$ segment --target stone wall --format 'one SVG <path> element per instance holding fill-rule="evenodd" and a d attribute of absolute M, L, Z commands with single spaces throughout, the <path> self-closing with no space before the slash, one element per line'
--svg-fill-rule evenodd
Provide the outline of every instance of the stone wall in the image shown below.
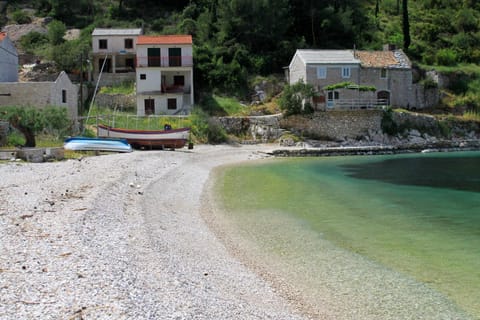
<path fill-rule="evenodd" d="M 368 110 L 336 111 L 318 112 L 309 117 L 301 116 L 290 116 L 284 119 L 280 122 L 280 126 L 289 130 L 298 135 L 314 139 L 327 140 L 344 140 L 357 139 L 361 137 L 367 136 L 370 131 L 376 131 L 381 130 L 381 122 L 383 114 L 383 110 Z"/>
<path fill-rule="evenodd" d="M 220 117 L 217 119 L 228 134 L 232 134 L 238 136 L 243 136 L 247 140 L 262 142 L 266 142 L 278 139 L 284 131 L 280 127 L 280 122 L 283 115 L 279 114 L 277 115 L 260 116 L 240 117 Z"/>
<path fill-rule="evenodd" d="M 246 140 L 258 142 L 276 141 L 287 131 L 309 140 L 322 140 L 342 142 L 362 141 L 369 145 L 400 145 L 404 143 L 436 143 L 438 139 L 442 140 L 449 139 L 459 139 L 476 140 L 480 139 L 480 123 L 475 121 L 458 120 L 451 118 L 444 120 L 439 120 L 430 115 L 408 112 L 392 112 L 392 120 L 398 128 L 398 133 L 393 136 L 382 133 L 382 120 L 384 116 L 384 110 L 336 110 L 325 112 L 317 112 L 309 116 L 296 115 L 287 117 L 280 115 L 252 117 L 221 117 L 217 119 L 227 133 L 242 137 Z"/>
<path fill-rule="evenodd" d="M 102 107 L 107 107 L 112 109 L 116 108 L 120 110 L 136 110 L 136 96 L 133 94 L 129 95 L 119 94 L 106 94 L 98 93 L 95 98 L 95 104 Z"/>

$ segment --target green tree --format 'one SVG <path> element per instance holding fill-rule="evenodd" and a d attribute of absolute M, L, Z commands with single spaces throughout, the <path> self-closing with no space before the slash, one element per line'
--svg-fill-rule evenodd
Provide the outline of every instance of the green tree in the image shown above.
<path fill-rule="evenodd" d="M 65 34 L 67 29 L 64 23 L 60 21 L 56 20 L 54 20 L 48 24 L 48 35 L 49 41 L 52 46 L 55 46 L 60 44 L 64 42 L 63 38 Z"/>
<path fill-rule="evenodd" d="M 0 108 L 0 119 L 2 119 L 9 122 L 11 126 L 15 128 L 23 134 L 25 138 L 25 147 L 36 147 L 36 134 L 43 130 L 45 130 L 59 137 L 68 133 L 70 129 L 71 122 L 68 118 L 66 109 L 62 107 L 49 106 L 45 109 L 41 109 L 29 106 L 28 107 L 16 106 L 4 106 Z"/>
<path fill-rule="evenodd" d="M 304 114 L 311 113 L 313 110 L 310 103 L 311 100 L 315 94 L 314 88 L 311 84 L 307 84 L 302 81 L 300 81 L 292 85 L 286 85 L 281 95 L 279 100 L 279 104 L 280 108 L 284 111 L 285 115 Z"/>
<path fill-rule="evenodd" d="M 36 147 L 36 142 L 35 137 L 36 133 L 43 129 L 45 125 L 45 118 L 43 114 L 39 109 L 32 107 L 7 106 L 9 107 L 0 107 L 0 118 L 1 118 L 9 122 L 11 126 L 12 126 L 21 132 L 24 136 L 26 141 L 24 147 Z"/>

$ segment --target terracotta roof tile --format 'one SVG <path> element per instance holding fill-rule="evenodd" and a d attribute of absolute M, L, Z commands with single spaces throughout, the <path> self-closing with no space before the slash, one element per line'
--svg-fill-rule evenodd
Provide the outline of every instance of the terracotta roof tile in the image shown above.
<path fill-rule="evenodd" d="M 137 45 L 160 44 L 158 45 L 169 44 L 192 44 L 192 36 L 190 35 L 161 35 L 157 36 L 139 36 L 137 40 Z"/>
<path fill-rule="evenodd" d="M 400 49 L 396 51 L 355 51 L 355 56 L 360 60 L 363 67 L 384 68 L 407 68 L 411 67 L 410 62 L 406 56 Z"/>

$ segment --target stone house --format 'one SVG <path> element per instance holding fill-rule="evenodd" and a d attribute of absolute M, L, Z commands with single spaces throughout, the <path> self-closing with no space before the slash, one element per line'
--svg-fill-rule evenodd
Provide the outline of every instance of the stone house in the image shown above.
<path fill-rule="evenodd" d="M 42 108 L 49 106 L 57 106 L 67 108 L 67 112 L 70 119 L 76 120 L 78 116 L 78 96 L 79 90 L 78 86 L 72 83 L 66 73 L 62 71 L 55 81 L 31 82 L 0 82 L 0 106 L 32 106 Z"/>
<path fill-rule="evenodd" d="M 100 85 L 109 85 L 121 83 L 125 81 L 135 81 L 135 66 L 137 37 L 143 34 L 142 28 L 132 29 L 113 29 L 95 28 L 92 33 L 92 59 L 93 69 L 91 77 L 96 83 L 101 72 Z"/>
<path fill-rule="evenodd" d="M 136 65 L 136 84 L 137 106 L 137 115 L 141 116 L 153 114 L 165 114 L 172 115 L 189 113 L 194 101 L 192 45 L 192 35 L 179 35 L 145 36 L 138 36 L 136 47 L 137 48 Z"/>
<path fill-rule="evenodd" d="M 13 43 L 5 32 L 0 32 L 0 82 L 18 82 L 18 53 Z"/>
<path fill-rule="evenodd" d="M 415 101 L 415 92 L 412 79 L 412 66 L 410 60 L 402 50 L 391 50 L 389 46 L 382 51 L 336 50 L 297 50 L 290 63 L 287 75 L 289 84 L 293 84 L 299 81 L 303 81 L 314 86 L 317 94 L 313 101 L 314 107 L 319 110 L 342 109 L 364 109 L 390 105 L 397 107 L 409 108 Z"/>

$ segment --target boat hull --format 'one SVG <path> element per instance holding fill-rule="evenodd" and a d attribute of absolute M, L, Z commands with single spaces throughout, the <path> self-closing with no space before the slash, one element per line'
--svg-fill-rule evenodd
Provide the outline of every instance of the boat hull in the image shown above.
<path fill-rule="evenodd" d="M 118 152 L 132 152 L 132 147 L 126 140 L 122 139 L 91 138 L 85 137 L 73 137 L 65 140 L 64 143 L 64 149 L 68 150 L 77 151 L 95 151 Z"/>
<path fill-rule="evenodd" d="M 183 148 L 188 141 L 190 129 L 189 128 L 185 128 L 166 130 L 138 130 L 118 128 L 109 127 L 104 125 L 97 125 L 97 132 L 99 137 L 118 138 L 126 139 L 134 148 L 147 148 L 151 149 L 156 148 L 168 148 L 172 149 Z"/>

